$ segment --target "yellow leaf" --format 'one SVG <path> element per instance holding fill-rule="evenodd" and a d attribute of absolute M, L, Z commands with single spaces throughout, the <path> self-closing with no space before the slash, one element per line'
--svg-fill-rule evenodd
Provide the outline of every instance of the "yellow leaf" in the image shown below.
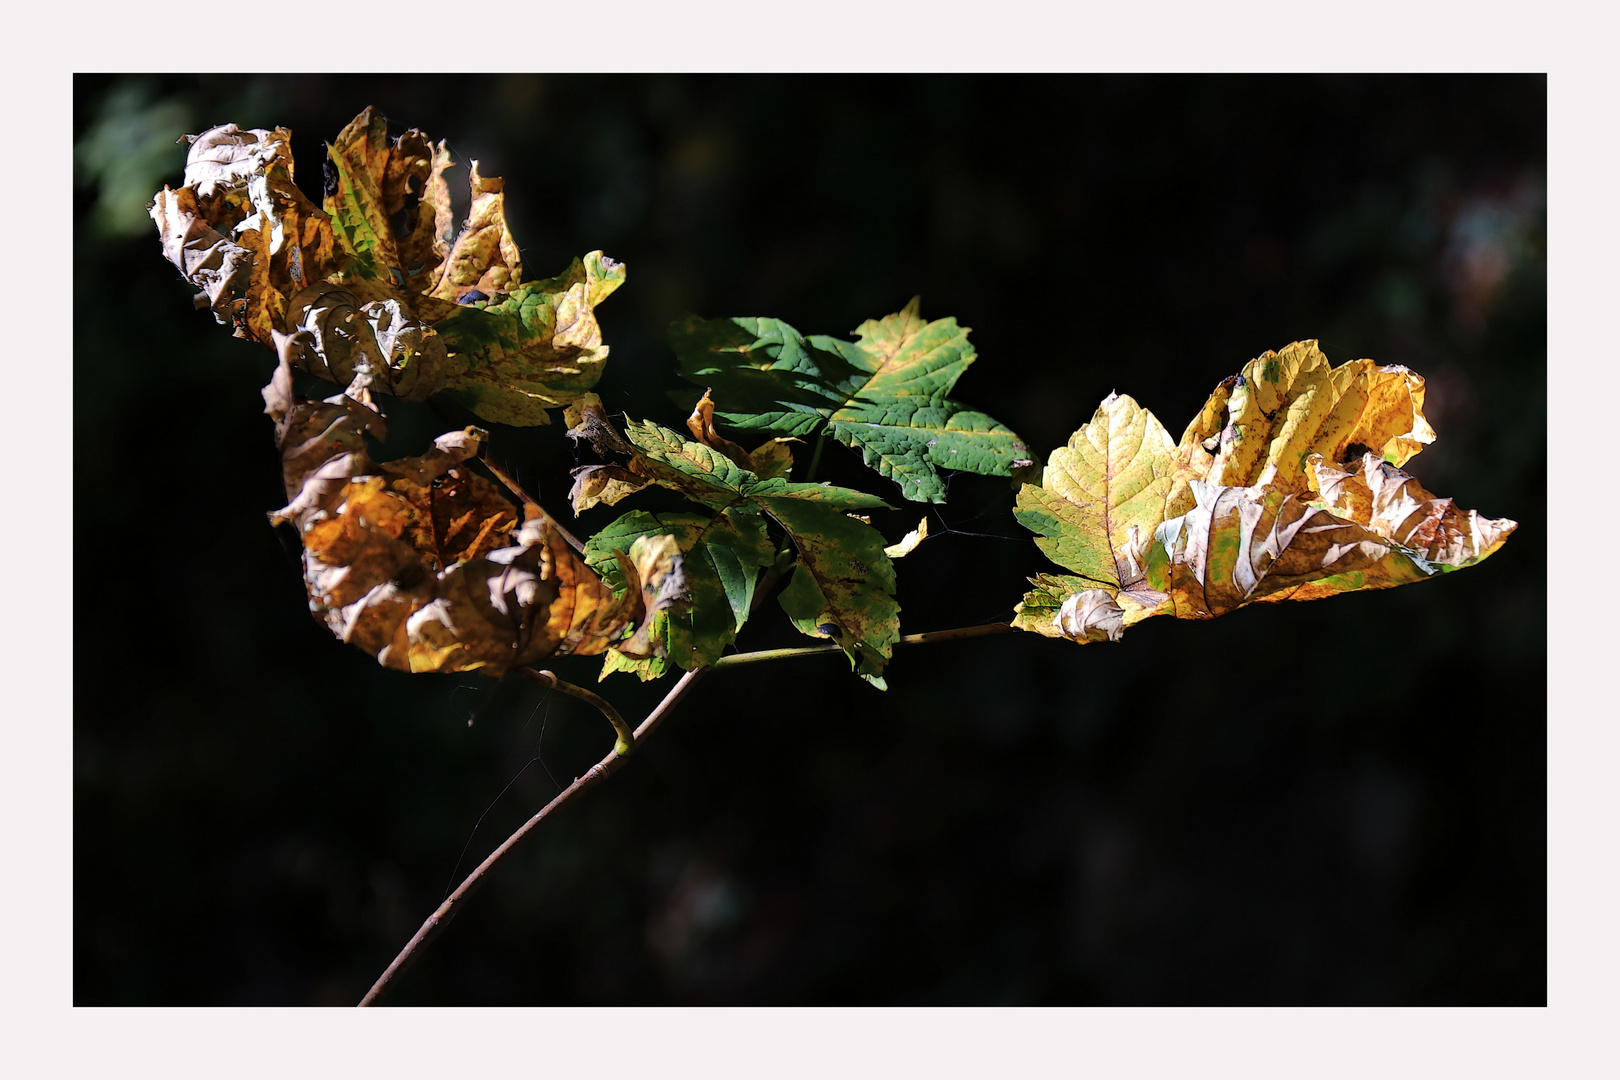
<path fill-rule="evenodd" d="M 1055 561 L 1096 584 L 1116 590 L 1141 579 L 1146 540 L 1160 523 L 1191 505 L 1190 495 L 1177 497 L 1177 480 L 1186 481 L 1188 472 L 1166 430 L 1151 413 L 1127 396 L 1111 394 L 1099 407 L 1092 421 L 1078 429 L 1067 444 L 1051 453 L 1039 485 L 1026 485 L 1020 490 L 1015 515 L 1038 535 L 1036 543 Z"/>
<path fill-rule="evenodd" d="M 891 558 L 899 558 L 911 553 L 928 535 L 928 520 L 924 517 L 917 528 L 907 533 L 898 543 L 884 548 L 884 553 Z"/>
<path fill-rule="evenodd" d="M 1076 574 L 1037 576 L 1012 621 L 1017 628 L 1078 641 L 1117 640 L 1123 628 L 1166 612 L 1180 618 L 1213 618 L 1250 603 L 1314 599 L 1354 590 L 1394 587 L 1474 564 L 1497 550 L 1516 526 L 1508 519 L 1488 519 L 1430 494 L 1399 467 L 1435 437 L 1422 413 L 1424 381 L 1408 369 L 1361 360 L 1331 368 L 1313 340 L 1264 354 L 1219 385 L 1174 447 L 1152 416 L 1127 399 L 1110 395 L 1094 419 L 1051 456 L 1040 485 L 1021 489 L 1017 514 L 1049 555 Z"/>
<path fill-rule="evenodd" d="M 1366 358 L 1332 368 L 1315 341 L 1303 341 L 1249 361 L 1240 374 L 1223 382 L 1184 435 L 1179 447 L 1185 460 L 1207 464 L 1200 478 L 1224 486 L 1279 485 L 1295 491 L 1307 486 L 1306 461 L 1314 452 L 1335 463 L 1369 450 L 1398 467 L 1405 464 L 1435 437 L 1422 412 L 1425 388 L 1422 378 L 1403 366 L 1380 366 Z"/>
<path fill-rule="evenodd" d="M 521 281 L 521 263 L 518 248 L 504 218 L 504 186 L 503 179 L 480 176 L 476 158 L 470 165 L 471 205 L 462 229 L 442 266 L 438 278 L 424 291 L 443 300 L 455 302 L 473 289 L 490 296 L 514 289 Z"/>

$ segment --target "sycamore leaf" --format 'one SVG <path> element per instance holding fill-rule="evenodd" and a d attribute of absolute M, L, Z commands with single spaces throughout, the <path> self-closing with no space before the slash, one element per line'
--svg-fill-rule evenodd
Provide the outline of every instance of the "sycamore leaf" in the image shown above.
<path fill-rule="evenodd" d="M 1017 517 L 1038 534 L 1037 545 L 1077 576 L 1040 575 L 1018 608 L 1015 627 L 1077 641 L 1117 640 L 1124 629 L 1155 614 L 1211 619 L 1249 603 L 1321 598 L 1348 590 L 1394 587 L 1477 563 L 1500 547 L 1516 523 L 1458 510 L 1449 499 L 1437 499 L 1399 468 L 1435 436 L 1422 414 L 1423 379 L 1406 369 L 1360 360 L 1331 369 L 1313 341 L 1261 356 L 1219 386 L 1176 446 L 1154 418 L 1128 398 L 1109 395 L 1093 420 L 1051 456 L 1040 484 L 1020 491 Z"/>
<path fill-rule="evenodd" d="M 963 328 L 950 318 L 926 322 L 918 315 L 919 300 L 914 299 L 901 312 L 860 325 L 853 343 L 818 335 L 806 338 L 778 319 L 748 318 L 703 321 L 690 317 L 671 326 L 670 342 L 680 361 L 682 378 L 717 389 L 730 410 L 717 413 L 735 428 L 802 437 L 820 431 L 860 451 L 866 464 L 896 482 L 908 500 L 944 502 L 946 488 L 937 470 L 943 467 L 990 475 L 1008 475 L 1029 456 L 1023 443 L 1005 426 L 948 398 L 949 392 L 977 355 Z"/>
<path fill-rule="evenodd" d="M 629 422 L 622 438 L 612 427 L 593 394 L 569 411 L 571 437 L 589 439 L 603 456 L 629 456 L 625 464 L 576 469 L 575 508 L 601 501 L 613 502 L 650 483 L 677 490 L 719 518 L 726 517 L 745 539 L 736 549 L 757 554 L 759 560 L 746 572 L 753 576 L 768 560 L 746 515 L 764 514 L 784 529 L 797 552 L 796 569 L 780 600 L 797 628 L 808 635 L 836 640 L 861 676 L 881 687 L 881 672 L 899 632 L 893 567 L 880 534 L 868 524 L 849 515 L 849 511 L 887 507 L 881 500 L 857 491 L 827 485 L 796 483 L 778 477 L 766 479 L 740 466 L 719 451 L 655 424 Z M 699 637 L 700 655 L 728 644 L 715 636 Z M 738 617 L 743 590 L 725 589 L 731 614 Z M 672 650 L 671 657 L 681 662 L 691 655 Z M 617 470 L 603 482 L 604 469 Z"/>
<path fill-rule="evenodd" d="M 274 347 L 276 335 L 297 336 L 292 361 L 302 370 L 345 386 L 362 370 L 371 375 L 371 390 L 419 401 L 441 390 L 456 393 L 482 419 L 521 425 L 545 424 L 549 408 L 568 405 L 597 382 L 608 355 L 594 310 L 625 278 L 623 266 L 594 251 L 551 279 L 524 283 L 517 247 L 505 222 L 502 182 L 471 171 L 472 207 L 455 238 L 445 172 L 454 165 L 443 143 L 434 144 L 418 129 L 390 139 L 383 116 L 367 108 L 328 146 L 324 207 L 317 208 L 295 187 L 289 131 L 216 127 L 193 139 L 183 188 L 159 192 L 151 209 L 167 257 L 200 291 L 198 300 L 239 335 Z"/>
<path fill-rule="evenodd" d="M 1141 578 L 1146 539 L 1164 519 L 1189 507 L 1170 501 L 1176 480 L 1186 474 L 1168 433 L 1153 415 L 1127 396 L 1111 394 L 1100 405 L 1092 421 L 1075 432 L 1067 445 L 1052 452 L 1039 484 L 1025 484 L 1018 493 L 1016 518 L 1038 535 L 1037 544 L 1051 559 L 1097 584 L 1118 589 Z"/>
<path fill-rule="evenodd" d="M 653 639 L 664 647 L 658 652 L 686 669 L 715 663 L 735 639 L 750 613 L 759 572 L 773 562 L 775 552 L 766 532 L 764 519 L 753 506 L 739 505 L 712 516 L 699 513 L 627 513 L 592 537 L 585 548 L 590 567 L 611 583 L 618 583 L 613 554 L 627 550 L 639 537 L 665 534 L 673 536 L 682 556 L 690 598 L 687 611 L 670 611 L 653 630 Z M 604 666 L 604 675 L 625 665 L 615 661 Z M 653 672 L 653 664 L 634 669 Z"/>
<path fill-rule="evenodd" d="M 265 392 L 266 410 L 275 422 L 289 502 L 270 519 L 295 525 L 303 541 L 306 584 L 312 610 L 339 639 L 361 646 L 386 667 L 415 672 L 483 670 L 493 675 L 555 655 L 594 655 L 612 646 L 630 653 L 647 648 L 647 622 L 678 604 L 685 590 L 680 554 L 671 536 L 640 537 L 619 560 L 623 589 L 617 592 L 584 564 L 537 512 L 522 522 L 493 485 L 465 469 L 487 436 L 477 427 L 445 435 L 424 455 L 372 465 L 363 435 L 386 435 L 361 372 L 345 392 L 319 403 L 292 394 L 293 338 L 277 333 L 281 363 Z"/>
<path fill-rule="evenodd" d="M 450 231 L 448 192 L 442 175 L 453 163 L 443 141 L 435 147 L 420 130 L 412 129 L 396 139 L 388 138 L 386 117 L 369 107 L 345 127 L 327 149 L 324 207 L 345 256 L 336 281 L 394 280 L 421 292 L 425 273 L 445 260 L 445 234 Z"/>
<path fill-rule="evenodd" d="M 335 272 L 335 246 L 330 221 L 295 185 L 288 129 L 245 131 L 230 123 L 191 138 L 184 186 L 177 192 L 166 187 L 156 195 L 151 211 L 166 255 L 190 282 L 203 290 L 197 301 L 213 309 L 217 320 L 234 326 L 236 335 L 271 345 L 271 331 L 284 329 L 288 296 Z"/>
<path fill-rule="evenodd" d="M 377 389 L 408 400 L 423 400 L 444 387 L 450 367 L 444 343 L 434 329 L 415 319 L 397 299 L 364 302 L 346 287 L 322 281 L 300 291 L 289 299 L 286 329 L 293 335 L 293 362 L 298 368 L 341 386 L 348 385 L 363 370 Z"/>
<path fill-rule="evenodd" d="M 577 260 L 559 276 L 518 286 L 505 295 L 474 306 L 466 306 L 435 326 L 452 354 L 463 358 L 466 367 L 447 383 L 479 417 L 523 427 L 549 423 L 547 409 L 571 405 L 598 382 L 609 353 L 595 315 L 595 308 L 625 280 L 625 267 L 597 251 Z"/>
<path fill-rule="evenodd" d="M 1460 511 L 1449 498 L 1435 498 L 1406 473 L 1368 452 L 1350 471 L 1330 464 L 1319 455 L 1311 455 L 1311 487 L 1320 494 L 1316 502 L 1339 516 L 1364 523 L 1378 535 L 1392 539 L 1443 572 L 1471 565 L 1497 550 L 1515 526 L 1513 522 L 1482 518 L 1477 511 Z"/>
<path fill-rule="evenodd" d="M 504 218 L 504 184 L 500 178 L 487 178 L 479 175 L 477 161 L 472 160 L 470 167 L 471 204 L 467 219 L 450 255 L 442 264 L 436 281 L 428 291 L 433 295 L 459 303 L 470 292 L 475 290 L 489 296 L 508 291 L 522 279 L 519 251 Z"/>

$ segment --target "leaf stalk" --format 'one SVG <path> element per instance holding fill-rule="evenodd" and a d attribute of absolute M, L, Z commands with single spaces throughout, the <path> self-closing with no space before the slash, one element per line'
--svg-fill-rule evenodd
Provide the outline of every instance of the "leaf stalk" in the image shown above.
<path fill-rule="evenodd" d="M 735 654 L 721 658 L 713 667 L 717 670 L 766 661 L 845 652 L 837 643 L 828 645 L 775 649 Z M 902 636 L 894 645 L 911 645 L 984 636 L 1007 632 L 1013 629 L 1010 623 L 992 623 Z"/>

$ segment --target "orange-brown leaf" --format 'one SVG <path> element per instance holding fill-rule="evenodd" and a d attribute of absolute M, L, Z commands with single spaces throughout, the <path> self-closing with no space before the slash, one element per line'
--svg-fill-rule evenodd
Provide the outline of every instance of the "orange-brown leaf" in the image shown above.
<path fill-rule="evenodd" d="M 382 428 L 360 374 L 345 393 L 318 403 L 292 394 L 292 336 L 276 334 L 282 361 L 265 395 L 267 411 L 276 422 L 289 501 L 271 520 L 294 524 L 303 539 L 306 584 L 313 612 L 339 638 L 365 648 L 385 666 L 414 672 L 482 670 L 494 675 L 556 655 L 595 655 L 612 646 L 647 649 L 646 622 L 679 601 L 685 590 L 681 558 L 668 537 L 651 537 L 631 552 L 624 568 L 628 587 L 621 595 L 596 575 L 537 511 L 520 525 L 515 509 L 491 484 L 467 470 L 465 463 L 477 455 L 488 435 L 475 427 L 441 436 L 426 454 L 372 465 L 362 435 Z"/>

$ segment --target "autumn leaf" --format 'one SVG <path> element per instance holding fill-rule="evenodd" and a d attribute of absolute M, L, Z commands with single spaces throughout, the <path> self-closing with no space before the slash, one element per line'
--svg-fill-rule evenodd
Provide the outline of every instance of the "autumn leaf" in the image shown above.
<path fill-rule="evenodd" d="M 598 382 L 609 353 L 594 312 L 597 306 L 626 280 L 624 266 L 594 251 L 556 277 L 517 286 L 511 291 L 465 307 L 436 325 L 450 353 L 466 366 L 451 377 L 446 385 L 483 419 L 520 426 L 548 424 L 548 410 L 573 403 Z"/>
<path fill-rule="evenodd" d="M 1018 498 L 1017 518 L 1038 535 L 1037 545 L 1074 575 L 1039 575 L 1018 609 L 1015 627 L 1078 641 L 1117 640 L 1124 629 L 1148 617 L 1213 618 L 1253 602 L 1319 598 L 1351 590 L 1393 587 L 1475 564 L 1499 548 L 1516 523 L 1479 517 L 1427 492 L 1399 468 L 1435 436 L 1422 414 L 1424 381 L 1408 369 L 1359 360 L 1332 369 L 1313 341 L 1263 355 L 1220 384 L 1176 445 L 1149 412 L 1128 398 L 1109 395 L 1094 418 L 1050 457 L 1040 485 L 1025 485 Z"/>
<path fill-rule="evenodd" d="M 471 170 L 472 206 L 459 234 L 454 236 L 446 172 L 455 165 L 445 147 L 414 128 L 392 139 L 382 114 L 367 108 L 327 148 L 324 207 L 317 208 L 295 187 L 288 129 L 245 131 L 232 124 L 214 128 L 193 139 L 183 188 L 158 192 L 151 210 L 166 256 L 200 291 L 198 301 L 242 336 L 274 348 L 276 334 L 296 336 L 292 359 L 299 369 L 346 387 L 359 370 L 371 375 L 370 390 L 419 401 L 441 391 L 456 394 L 482 419 L 518 425 L 547 424 L 549 409 L 570 404 L 598 382 L 608 355 L 594 309 L 625 280 L 625 267 L 594 251 L 555 277 L 524 283 L 518 249 L 505 222 L 503 182 Z"/>
<path fill-rule="evenodd" d="M 398 285 L 404 292 L 432 294 L 449 261 L 447 240 L 454 232 L 445 172 L 455 166 L 443 141 L 433 144 L 422 131 L 413 128 L 396 138 L 388 137 L 386 117 L 373 108 L 367 108 L 328 145 L 325 206 L 348 262 L 333 279 L 337 282 L 385 282 Z M 452 307 L 428 311 L 429 318 L 442 318 Z M 454 303 L 454 295 L 442 298 Z"/>
<path fill-rule="evenodd" d="M 763 478 L 785 477 L 790 473 L 793 461 L 790 444 L 801 440 L 790 438 L 773 438 L 752 451 L 721 436 L 715 426 L 712 390 L 706 389 L 687 421 L 687 427 L 693 439 L 722 453 L 738 465 L 755 473 Z"/>
<path fill-rule="evenodd" d="M 220 322 L 233 326 L 237 335 L 271 345 L 271 331 L 284 329 L 288 296 L 335 271 L 335 247 L 329 219 L 294 185 L 290 133 L 286 128 L 245 130 L 228 123 L 191 138 L 184 185 L 178 192 L 165 187 L 155 198 L 151 211 L 166 255 L 189 281 L 203 290 L 198 301 L 211 308 Z"/>
<path fill-rule="evenodd" d="M 373 465 L 363 436 L 386 437 L 385 426 L 370 397 L 364 372 L 342 393 L 320 402 L 297 397 L 292 390 L 294 339 L 277 332 L 281 362 L 264 395 L 281 450 L 288 505 L 270 515 L 273 523 L 291 523 L 300 533 L 311 610 L 340 639 L 362 647 L 386 667 L 415 672 L 484 671 L 493 675 L 555 655 L 595 655 L 612 646 L 631 655 L 652 650 L 646 634 L 650 620 L 681 603 L 685 579 L 679 552 L 670 535 L 642 536 L 618 557 L 621 588 L 615 591 L 579 559 L 541 513 L 530 511 L 523 522 L 494 486 L 466 469 L 488 436 L 478 427 L 446 434 L 426 454 Z"/>
<path fill-rule="evenodd" d="M 763 514 L 784 530 L 797 551 L 793 575 L 781 597 L 782 605 L 801 632 L 837 641 L 861 676 L 881 687 L 881 671 L 899 634 L 894 572 L 880 534 L 865 522 L 849 516 L 851 511 L 886 507 L 881 500 L 863 493 L 830 485 L 795 483 L 778 477 L 766 479 L 742 467 L 720 451 L 655 424 L 630 421 L 620 437 L 592 395 L 568 412 L 572 437 L 589 440 L 604 457 L 626 457 L 624 463 L 578 469 L 573 497 L 577 509 L 600 502 L 615 502 L 650 484 L 674 489 L 705 508 L 708 514 L 731 521 L 716 536 L 740 535 L 740 542 L 727 542 L 724 557 L 747 571 L 737 571 L 737 586 L 724 588 L 728 609 L 735 618 L 746 592 L 740 584 L 743 574 L 753 575 L 769 561 L 751 516 Z M 671 658 L 684 665 L 694 656 L 715 655 L 730 642 L 740 621 L 727 632 L 715 614 L 714 631 L 689 639 L 698 652 L 671 650 Z M 719 557 L 712 548 L 700 555 L 714 562 L 716 579 L 720 577 Z M 645 520 L 626 524 L 627 529 L 652 527 Z M 694 618 L 704 605 L 695 599 Z"/>
<path fill-rule="evenodd" d="M 505 220 L 504 209 L 504 184 L 501 179 L 481 177 L 475 159 L 470 166 L 471 206 L 465 223 L 448 258 L 444 260 L 429 293 L 442 299 L 460 303 L 473 291 L 489 296 L 509 291 L 521 280 L 521 265 L 519 251 Z"/>
<path fill-rule="evenodd" d="M 883 551 L 892 559 L 901 558 L 915 550 L 929 535 L 927 517 L 921 519 L 917 528 L 908 532 L 900 541 L 893 545 L 886 546 Z"/>
<path fill-rule="evenodd" d="M 1019 492 L 1015 514 L 1020 522 L 1038 534 L 1037 545 L 1056 562 L 1097 583 L 1118 589 L 1141 578 L 1146 544 L 1154 529 L 1169 516 L 1188 508 L 1170 500 L 1178 479 L 1188 474 L 1169 435 L 1155 417 L 1129 397 L 1111 394 L 1103 401 L 1092 421 L 1077 431 L 1066 446 L 1052 452 L 1039 485 L 1025 484 Z"/>
<path fill-rule="evenodd" d="M 853 343 L 822 336 L 804 337 L 780 319 L 742 318 L 705 321 L 690 317 L 671 326 L 670 337 L 684 379 L 716 389 L 728 406 L 717 414 L 734 428 L 803 437 L 820 431 L 860 451 L 866 464 L 896 482 L 907 500 L 944 502 L 945 490 L 939 467 L 991 475 L 1008 475 L 1029 456 L 1023 443 L 1005 426 L 950 399 L 947 394 L 977 356 L 965 330 L 950 318 L 927 322 L 918 315 L 919 300 L 915 299 L 900 312 L 859 326 Z"/>
<path fill-rule="evenodd" d="M 1183 436 L 1180 447 L 1200 478 L 1225 486 L 1304 485 L 1306 460 L 1315 452 L 1336 463 L 1370 450 L 1399 468 L 1435 438 L 1423 414 L 1424 382 L 1417 374 L 1401 366 L 1380 366 L 1370 359 L 1355 360 L 1333 369 L 1315 341 L 1304 341 L 1252 360 L 1240 374 L 1223 382 Z"/>

